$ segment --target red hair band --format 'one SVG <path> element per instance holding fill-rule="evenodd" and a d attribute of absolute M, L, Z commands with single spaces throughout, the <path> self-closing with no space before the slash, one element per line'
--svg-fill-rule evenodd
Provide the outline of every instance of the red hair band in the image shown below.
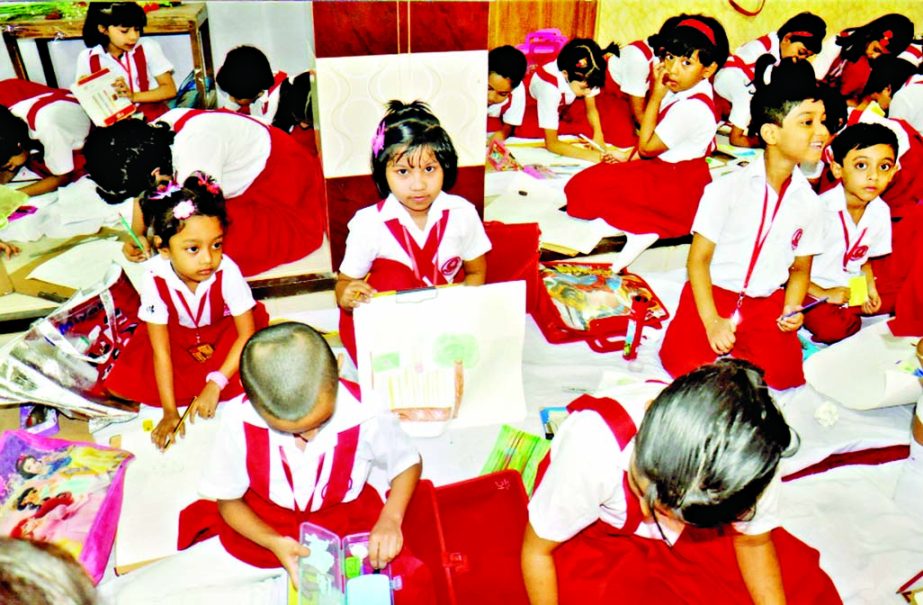
<path fill-rule="evenodd" d="M 810 38 L 815 37 L 816 34 L 814 32 L 804 31 L 793 31 L 788 33 L 789 36 L 794 37 L 801 37 Z"/>
<path fill-rule="evenodd" d="M 885 53 L 889 52 L 888 48 L 890 41 L 893 36 L 893 32 L 890 30 L 886 30 L 882 35 L 882 37 L 879 43 L 882 48 L 882 51 Z"/>
<path fill-rule="evenodd" d="M 713 30 L 702 21 L 695 19 L 685 19 L 676 25 L 676 27 L 680 27 L 684 26 L 693 28 L 702 33 L 710 41 L 713 46 L 717 46 Z"/>

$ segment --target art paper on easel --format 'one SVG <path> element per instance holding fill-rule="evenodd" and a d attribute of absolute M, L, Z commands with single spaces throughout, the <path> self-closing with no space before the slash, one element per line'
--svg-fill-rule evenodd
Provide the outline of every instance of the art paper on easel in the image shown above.
<path fill-rule="evenodd" d="M 432 421 L 443 423 L 454 417 L 453 426 L 466 427 L 519 421 L 526 415 L 521 368 L 525 320 L 525 286 L 523 282 L 507 282 L 474 287 L 457 286 L 422 290 L 377 297 L 355 310 L 355 322 L 359 378 L 364 400 L 378 404 L 417 426 Z"/>
<path fill-rule="evenodd" d="M 72 88 L 73 94 L 96 126 L 101 127 L 109 126 L 120 120 L 133 114 L 136 110 L 134 105 L 128 97 L 118 96 L 115 81 L 122 76 L 111 71 L 107 67 L 78 80 Z"/>

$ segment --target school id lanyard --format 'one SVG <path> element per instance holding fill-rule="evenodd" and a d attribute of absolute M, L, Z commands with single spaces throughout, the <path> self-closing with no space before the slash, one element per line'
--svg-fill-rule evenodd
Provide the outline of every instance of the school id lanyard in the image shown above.
<path fill-rule="evenodd" d="M 868 229 L 867 227 L 862 229 L 855 243 L 850 248 L 850 240 L 848 230 L 843 210 L 838 212 L 843 230 L 845 245 L 845 251 L 842 260 L 843 271 L 846 272 L 848 262 L 859 248 L 862 241 Z"/>
<path fill-rule="evenodd" d="M 176 293 L 183 307 L 194 326 L 194 331 L 197 345 L 201 343 L 200 332 L 199 334 L 200 323 L 207 301 L 210 296 L 210 291 L 201 297 L 197 312 L 193 317 L 191 309 L 184 296 L 179 290 Z"/>
<path fill-rule="evenodd" d="M 134 93 L 134 88 L 131 65 L 131 60 L 127 52 L 123 52 L 122 55 L 125 59 L 125 64 L 123 64 L 120 56 L 119 58 L 113 57 L 116 61 L 122 68 L 127 74 L 127 84 L 131 93 Z"/>
<path fill-rule="evenodd" d="M 768 208 L 769 185 L 765 185 L 761 219 L 754 244 L 745 278 L 737 302 L 736 309 L 739 311 L 752 276 L 754 269 L 765 243 L 768 238 L 788 187 L 791 180 L 790 178 L 785 181 L 780 189 L 778 197 L 767 227 L 764 235 L 763 230 L 766 220 Z"/>

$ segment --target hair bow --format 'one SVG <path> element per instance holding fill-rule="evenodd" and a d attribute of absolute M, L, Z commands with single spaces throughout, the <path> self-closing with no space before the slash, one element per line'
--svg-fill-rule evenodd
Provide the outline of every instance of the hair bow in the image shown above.
<path fill-rule="evenodd" d="M 196 177 L 199 185 L 205 188 L 211 195 L 219 195 L 221 192 L 220 187 L 213 177 L 210 176 L 201 171 L 196 170 L 191 174 Z"/>
<path fill-rule="evenodd" d="M 153 200 L 161 200 L 170 196 L 174 193 L 182 191 L 182 187 L 176 182 L 171 180 L 171 181 L 157 185 L 156 189 L 148 197 Z"/>
<path fill-rule="evenodd" d="M 893 36 L 893 32 L 890 30 L 886 30 L 888 31 L 883 32 L 881 40 L 879 42 L 880 46 L 886 51 Z"/>
<path fill-rule="evenodd" d="M 384 147 L 385 135 L 385 125 L 383 120 L 379 125 L 377 130 L 371 141 L 372 147 L 372 151 L 374 155 L 378 155 Z"/>
<path fill-rule="evenodd" d="M 195 213 L 196 207 L 194 203 L 190 200 L 183 200 L 174 207 L 172 213 L 174 218 L 178 220 L 183 220 L 187 219 Z"/>

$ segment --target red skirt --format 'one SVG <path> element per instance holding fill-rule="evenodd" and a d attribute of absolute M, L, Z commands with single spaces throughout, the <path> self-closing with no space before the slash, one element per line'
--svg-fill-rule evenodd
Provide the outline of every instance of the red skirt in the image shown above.
<path fill-rule="evenodd" d="M 704 157 L 671 164 L 656 158 L 650 160 L 639 160 L 616 164 L 598 164 L 585 169 L 574 176 L 565 187 L 568 214 L 581 219 L 601 218 L 614 227 L 632 233 L 656 233 L 661 239 L 688 235 L 704 189 L 712 179 Z"/>
<path fill-rule="evenodd" d="M 318 158 L 310 155 L 292 136 L 271 126 L 271 153 L 262 172 L 242 194 L 227 200 L 227 209 L 230 225 L 224 246 L 225 252 L 234 259 L 245 276 L 254 275 L 279 265 L 301 259 L 321 246 L 327 229 L 327 216 L 323 175 Z"/>
<path fill-rule="evenodd" d="M 628 95 L 623 92 L 607 69 L 605 86 L 595 98 L 597 109 L 599 114 L 605 141 L 610 144 L 620 147 L 632 147 L 637 145 L 638 139 L 635 122 Z"/>
<path fill-rule="evenodd" d="M 586 104 L 582 98 L 577 98 L 572 104 L 566 105 L 560 110 L 558 127 L 557 131 L 558 135 L 573 135 L 582 134 L 593 137 L 593 130 L 586 117 Z M 544 139 L 544 130 L 539 126 L 537 104 L 533 98 L 528 96 L 523 118 L 523 123 L 515 128 L 514 135 L 518 137 Z"/>
<path fill-rule="evenodd" d="M 171 359 L 173 367 L 174 396 L 177 406 L 186 406 L 200 393 L 205 384 L 207 373 L 219 370 L 237 338 L 233 317 L 228 316 L 199 330 L 201 342 L 212 343 L 214 351 L 210 358 L 202 362 L 196 361 L 187 351 L 196 345 L 195 333 L 193 329 L 172 325 L 168 326 L 171 348 Z M 152 406 L 162 406 L 154 372 L 154 358 L 149 336 L 147 323 L 142 322 L 120 355 L 111 372 L 104 381 L 104 387 L 113 395 Z M 262 303 L 257 302 L 252 310 L 257 331 L 268 325 L 269 318 Z M 223 400 L 229 399 L 242 393 L 242 386 L 236 373 L 221 394 Z"/>
<path fill-rule="evenodd" d="M 903 269 L 905 273 L 902 281 L 898 282 L 898 288 L 894 297 L 894 308 L 895 316 L 890 325 L 891 332 L 898 336 L 923 336 L 923 262 L 923 206 L 919 206 L 911 219 L 910 215 L 898 223 L 893 224 L 895 235 L 900 227 L 902 232 L 901 251 L 898 251 L 898 236 L 894 235 L 894 252 L 884 259 L 894 259 L 890 266 Z M 873 270 L 877 280 L 880 269 L 873 258 Z M 885 295 L 882 294 L 883 308 L 885 304 Z"/>
<path fill-rule="evenodd" d="M 159 102 L 137 103 L 137 111 L 143 114 L 145 122 L 151 123 L 169 110 L 169 108 L 166 102 L 161 101 Z"/>
<path fill-rule="evenodd" d="M 860 306 L 844 307 L 824 302 L 804 315 L 804 327 L 812 333 L 814 342 L 830 344 L 840 341 L 858 332 L 861 327 L 862 310 Z M 807 297 L 804 304 L 812 302 L 816 299 Z"/>
<path fill-rule="evenodd" d="M 737 605 L 752 602 L 739 570 L 731 534 L 716 531 L 687 527 L 672 549 L 663 541 L 623 535 L 600 521 L 557 548 L 554 553 L 560 605 L 582 605 L 593 603 L 645 604 L 649 603 Z M 842 603 L 831 580 L 820 568 L 818 552 L 780 528 L 772 531 L 772 539 L 778 555 L 787 602 L 792 604 L 821 605 Z"/>

